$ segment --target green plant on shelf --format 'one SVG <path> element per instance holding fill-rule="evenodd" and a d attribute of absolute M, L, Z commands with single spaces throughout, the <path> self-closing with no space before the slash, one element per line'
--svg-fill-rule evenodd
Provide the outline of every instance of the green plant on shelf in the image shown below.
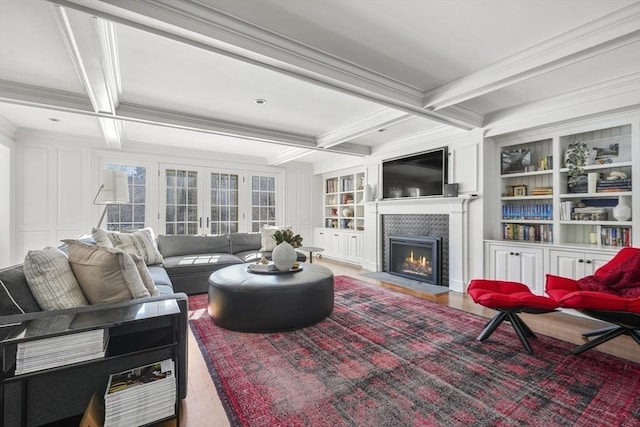
<path fill-rule="evenodd" d="M 292 247 L 297 248 L 302 246 L 303 238 L 298 234 L 294 234 L 292 230 L 288 229 L 282 230 L 277 230 L 273 233 L 272 237 L 276 242 L 278 244 L 285 242 L 289 243 Z"/>
<path fill-rule="evenodd" d="M 580 176 L 584 174 L 584 167 L 587 161 L 590 151 L 588 147 L 585 143 L 578 140 L 575 140 L 569 144 L 568 148 L 565 154 L 565 165 L 568 169 L 568 185 L 571 187 L 575 186 L 579 181 Z"/>

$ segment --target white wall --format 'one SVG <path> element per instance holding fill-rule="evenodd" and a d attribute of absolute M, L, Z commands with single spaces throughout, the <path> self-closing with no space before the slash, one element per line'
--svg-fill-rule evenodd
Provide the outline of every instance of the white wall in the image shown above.
<path fill-rule="evenodd" d="M 16 182 L 17 204 L 11 209 L 15 214 L 16 240 L 10 247 L 14 262 L 21 262 L 28 249 L 57 245 L 61 239 L 70 238 L 90 231 L 97 221 L 102 207 L 91 204 L 98 188 L 100 171 L 105 162 L 119 161 L 126 165 L 142 161 L 148 168 L 148 187 L 147 200 L 148 206 L 157 211 L 159 197 L 157 173 L 161 165 L 166 163 L 235 170 L 273 173 L 277 175 L 282 197 L 278 197 L 279 220 L 300 229 L 301 234 L 312 235 L 312 223 L 317 206 L 313 204 L 310 196 L 314 179 L 312 169 L 301 164 L 295 164 L 288 168 L 267 166 L 261 159 L 246 157 L 240 158 L 217 153 L 195 151 L 182 151 L 178 157 L 170 147 L 153 147 L 143 144 L 128 143 L 123 150 L 117 151 L 106 150 L 102 140 L 29 130 L 20 130 L 15 137 L 16 156 L 14 177 Z M 157 215 L 152 215 L 152 221 L 148 225 L 158 229 Z"/>
<path fill-rule="evenodd" d="M 12 249 L 15 242 L 15 233 L 13 209 L 15 206 L 14 177 L 14 159 L 15 145 L 13 139 L 14 130 L 11 125 L 6 122 L 0 116 L 0 268 L 14 264 L 15 260 L 12 254 Z"/>

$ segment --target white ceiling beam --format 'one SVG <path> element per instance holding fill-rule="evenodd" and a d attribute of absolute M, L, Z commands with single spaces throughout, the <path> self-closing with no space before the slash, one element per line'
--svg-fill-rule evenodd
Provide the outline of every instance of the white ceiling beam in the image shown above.
<path fill-rule="evenodd" d="M 318 137 L 318 146 L 328 148 L 350 141 L 367 134 L 378 131 L 379 129 L 392 126 L 414 118 L 416 116 L 400 111 L 386 108 L 377 111 L 362 118 Z"/>
<path fill-rule="evenodd" d="M 61 6 L 53 5 L 52 7 L 57 24 L 76 72 L 85 90 L 93 109 L 97 113 L 114 115 L 121 95 L 120 73 L 118 60 L 117 43 L 114 24 L 73 10 L 69 12 Z M 109 147 L 115 149 L 122 148 L 124 128 L 124 123 L 109 118 L 97 117 L 104 139 Z"/>
<path fill-rule="evenodd" d="M 462 129 L 469 130 L 478 126 L 477 121 L 466 122 L 458 115 L 449 116 L 447 111 L 434 111 L 424 108 L 422 90 L 390 78 L 360 66 L 222 13 L 201 1 L 155 0 L 106 1 L 102 0 L 48 0 L 54 3 L 146 31 L 199 48 L 269 69 L 308 82 L 377 103 L 381 105 Z"/>
<path fill-rule="evenodd" d="M 500 60 L 485 68 L 426 92 L 424 98 L 424 107 L 434 111 L 438 111 L 474 98 L 575 63 L 623 46 L 640 41 L 640 3 L 635 3 L 615 12 L 530 47 L 509 57 Z"/>
<path fill-rule="evenodd" d="M 313 153 L 314 153 L 314 150 L 305 149 L 301 148 L 292 147 L 284 150 L 273 158 L 269 159 L 268 166 L 279 166 L 292 161 L 297 160 Z"/>
<path fill-rule="evenodd" d="M 183 113 L 139 104 L 121 103 L 114 114 L 109 113 L 95 112 L 85 96 L 69 92 L 16 82 L 4 80 L 0 80 L 0 102 L 15 104 L 85 115 L 103 119 L 100 124 L 105 124 L 104 132 L 113 132 L 113 128 L 109 128 L 111 122 L 132 122 L 234 137 L 239 138 L 313 150 L 319 150 L 362 157 L 371 154 L 371 147 L 353 144 L 342 144 L 331 148 L 319 147 L 315 137 L 295 134 L 259 127 L 244 123 L 217 120 L 207 117 Z"/>

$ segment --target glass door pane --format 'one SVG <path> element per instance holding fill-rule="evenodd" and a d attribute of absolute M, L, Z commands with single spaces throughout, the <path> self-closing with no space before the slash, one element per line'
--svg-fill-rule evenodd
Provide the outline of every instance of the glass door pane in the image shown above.
<path fill-rule="evenodd" d="M 213 234 L 221 234 L 238 232 L 239 228 L 239 174 L 210 172 L 210 204 L 208 222 L 208 233 Z"/>
<path fill-rule="evenodd" d="M 165 234 L 199 234 L 199 221 L 200 217 L 198 213 L 199 191 L 199 187 L 198 170 L 193 170 L 174 168 L 167 168 L 165 171 Z"/>
<path fill-rule="evenodd" d="M 276 180 L 275 176 L 251 176 L 251 231 L 255 232 L 260 231 L 261 227 L 265 225 L 275 225 L 276 221 Z"/>

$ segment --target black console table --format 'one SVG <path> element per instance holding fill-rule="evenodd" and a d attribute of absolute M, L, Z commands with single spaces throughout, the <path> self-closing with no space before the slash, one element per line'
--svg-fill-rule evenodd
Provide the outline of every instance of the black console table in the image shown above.
<path fill-rule="evenodd" d="M 178 339 L 179 309 L 175 300 L 161 300 L 98 311 L 79 311 L 71 314 L 53 315 L 43 312 L 22 315 L 25 320 L 17 324 L 0 324 L 0 332 L 4 333 L 0 345 L 1 366 L 0 391 L 1 424 L 7 427 L 20 426 L 38 426 L 51 423 L 77 425 L 93 394 L 103 398 L 110 375 L 116 373 L 168 359 L 173 359 L 175 367 L 179 365 Z M 109 339 L 105 356 L 94 359 L 16 375 L 16 357 L 18 344 L 94 330 L 108 330 Z M 175 400 L 175 416 L 166 419 L 178 418 L 179 399 Z M 176 371 L 176 388 L 178 380 Z"/>

